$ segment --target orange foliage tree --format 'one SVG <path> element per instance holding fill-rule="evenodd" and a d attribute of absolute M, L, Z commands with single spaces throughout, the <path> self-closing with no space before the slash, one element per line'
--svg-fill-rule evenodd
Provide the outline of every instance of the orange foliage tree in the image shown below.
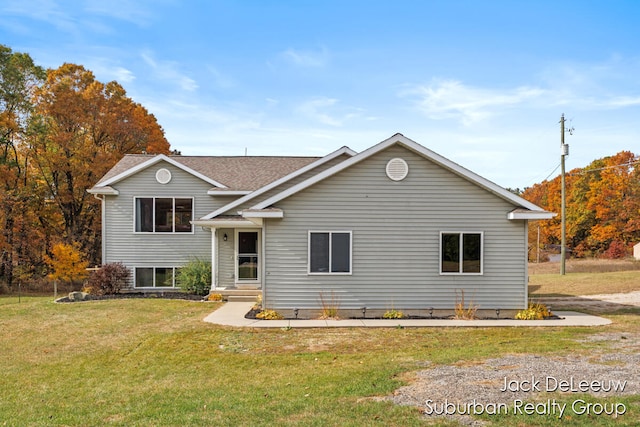
<path fill-rule="evenodd" d="M 86 191 L 125 154 L 146 152 L 169 154 L 170 147 L 159 124 L 145 108 L 128 97 L 123 87 L 116 82 L 100 83 L 92 73 L 79 65 L 65 64 L 57 69 L 46 70 L 36 65 L 27 53 L 13 52 L 8 46 L 0 45 L 0 228 L 0 281 L 12 284 L 15 268 L 19 267 L 21 275 L 41 275 L 45 265 L 44 256 L 51 253 L 53 241 L 78 242 L 80 251 L 86 254 L 91 263 L 98 263 L 100 258 L 100 205 Z"/>
<path fill-rule="evenodd" d="M 606 253 L 624 253 L 620 248 L 628 248 L 634 243 L 640 242 L 640 164 L 638 156 L 627 150 L 615 155 L 596 160 L 585 168 L 572 170 L 566 175 L 566 192 L 567 244 L 576 256 L 599 255 Z M 537 184 L 525 190 L 522 196 L 548 210 L 560 213 L 560 176 L 554 179 Z M 540 223 L 541 241 L 545 244 L 560 244 L 560 215 L 553 219 Z M 530 241 L 534 241 L 533 233 L 537 233 L 537 227 L 530 227 Z M 607 251 L 613 243 L 617 247 L 615 251 Z"/>
<path fill-rule="evenodd" d="M 25 266 L 22 271 L 28 271 L 28 266 L 33 266 L 36 260 L 41 257 L 45 246 L 41 234 L 37 230 L 38 219 L 34 212 L 38 202 L 33 182 L 29 178 L 29 159 L 26 148 L 26 137 L 33 107 L 32 102 L 33 91 L 43 82 L 45 71 L 36 65 L 28 54 L 14 52 L 6 46 L 0 45 L 0 226 L 3 230 L 0 236 L 0 278 L 11 284 L 13 279 L 15 266 L 20 265 Z"/>
<path fill-rule="evenodd" d="M 102 83 L 96 80 L 92 72 L 79 65 L 65 64 L 54 70 L 48 70 L 46 81 L 35 91 L 35 112 L 30 143 L 32 163 L 36 166 L 38 179 L 44 184 L 44 196 L 56 209 L 57 218 L 49 218 L 51 227 L 59 227 L 62 238 L 67 242 L 80 242 L 82 251 L 88 254 L 90 260 L 96 264 L 99 258 L 100 238 L 100 207 L 98 201 L 85 192 L 125 154 L 145 152 L 154 153 L 169 153 L 169 144 L 155 118 L 141 106 L 127 97 L 124 89 L 116 82 Z"/>

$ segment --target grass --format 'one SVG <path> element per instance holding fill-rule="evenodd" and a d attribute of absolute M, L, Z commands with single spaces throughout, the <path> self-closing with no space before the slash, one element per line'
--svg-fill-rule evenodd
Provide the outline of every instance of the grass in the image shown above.
<path fill-rule="evenodd" d="M 564 354 L 584 353 L 601 344 L 580 338 L 602 332 L 640 333 L 637 308 L 611 314 L 614 325 L 594 328 L 529 328 L 321 329 L 259 330 L 218 327 L 201 321 L 220 304 L 157 299 L 137 300 L 115 300 L 59 305 L 44 297 L 4 297 L 0 299 L 0 362 L 3 374 L 0 383 L 0 425 L 15 426 L 141 426 L 210 425 L 357 426 L 366 425 L 399 426 L 444 425 L 441 418 L 425 420 L 417 408 L 396 406 L 376 398 L 389 395 L 426 364 L 467 363 L 511 353 Z M 604 416 L 588 420 L 594 425 L 639 425 L 639 397 L 625 399 L 632 411 L 616 421 Z M 491 425 L 558 425 L 558 419 L 515 417 L 490 417 Z M 585 418 L 562 420 L 564 425 L 581 425 Z"/>
<path fill-rule="evenodd" d="M 529 289 L 532 296 L 592 295 L 610 293 L 626 293 L 640 290 L 640 262 L 628 260 L 568 260 L 566 267 L 567 275 L 559 276 L 559 263 L 530 264 L 530 278 Z"/>
<path fill-rule="evenodd" d="M 379 421 L 383 425 L 420 425 L 420 418 L 415 409 L 366 400 L 361 398 L 389 394 L 402 383 L 397 376 L 403 372 L 415 369 L 424 360 L 445 363 L 497 354 L 505 341 L 510 351 L 525 351 L 535 330 L 517 331 L 433 330 L 320 330 L 262 331 L 221 328 L 205 324 L 200 320 L 216 305 L 179 301 L 151 300 L 120 300 L 57 306 L 44 298 L 31 298 L 19 304 L 10 298 L 0 299 L 2 363 L 4 373 L 0 411 L 7 425 L 210 425 L 217 422 L 226 425 L 364 425 Z M 556 351 L 556 343 L 570 338 L 569 331 L 559 330 L 551 334 L 553 338 L 540 343 L 540 351 Z M 464 344 L 469 338 L 478 339 L 478 349 Z"/>

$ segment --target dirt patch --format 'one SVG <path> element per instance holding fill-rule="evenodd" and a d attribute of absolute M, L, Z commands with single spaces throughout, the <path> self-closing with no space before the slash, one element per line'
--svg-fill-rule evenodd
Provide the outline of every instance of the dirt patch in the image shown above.
<path fill-rule="evenodd" d="M 574 297 L 570 296 L 564 297 L 545 297 L 535 298 L 535 300 L 543 303 L 552 308 L 559 307 L 575 309 L 578 311 L 585 309 L 601 313 L 610 312 L 625 308 L 640 307 L 640 291 L 633 291 L 635 292 L 610 294 L 588 295 Z"/>

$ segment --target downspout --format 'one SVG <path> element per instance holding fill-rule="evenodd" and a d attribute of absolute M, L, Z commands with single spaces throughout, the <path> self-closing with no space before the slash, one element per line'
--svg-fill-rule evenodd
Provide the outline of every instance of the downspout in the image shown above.
<path fill-rule="evenodd" d="M 523 308 L 526 309 L 528 306 L 528 286 L 529 282 L 528 259 L 528 232 L 529 220 L 524 220 L 524 230 L 525 252 L 524 268 L 525 274 L 525 283 L 524 290 L 525 288 L 524 297 L 524 304 Z"/>
<path fill-rule="evenodd" d="M 101 201 L 101 264 L 104 265 L 106 264 L 106 247 L 105 230 L 106 228 L 105 195 L 93 194 L 94 198 L 95 198 Z"/>
<path fill-rule="evenodd" d="M 265 219 L 263 222 L 261 232 L 262 232 L 261 241 L 262 259 L 261 266 L 262 288 L 262 308 L 264 309 L 266 306 L 266 289 L 267 285 L 266 266 L 266 231 L 268 220 Z"/>

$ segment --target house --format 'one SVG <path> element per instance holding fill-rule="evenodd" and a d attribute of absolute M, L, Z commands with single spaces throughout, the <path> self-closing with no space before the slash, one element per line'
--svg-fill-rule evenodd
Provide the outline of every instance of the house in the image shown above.
<path fill-rule="evenodd" d="M 103 263 L 122 262 L 133 270 L 131 289 L 155 290 L 175 287 L 174 271 L 194 256 L 213 261 L 213 291 L 239 288 L 260 290 L 265 306 L 287 314 L 296 309 L 302 314 L 316 310 L 327 300 L 346 311 L 401 309 L 407 311 L 452 310 L 463 290 L 466 298 L 481 310 L 520 309 L 527 305 L 527 221 L 549 218 L 553 215 L 398 133 L 358 154 L 346 146 L 324 157 L 211 157 L 127 155 L 89 191 L 102 200 Z"/>
<path fill-rule="evenodd" d="M 640 260 L 640 243 L 638 243 L 633 246 L 633 255 L 636 260 Z"/>

